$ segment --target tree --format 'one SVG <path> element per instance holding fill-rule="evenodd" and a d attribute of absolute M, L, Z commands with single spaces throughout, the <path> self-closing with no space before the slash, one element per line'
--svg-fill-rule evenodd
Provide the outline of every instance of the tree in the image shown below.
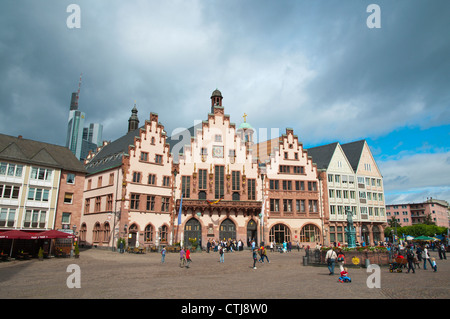
<path fill-rule="evenodd" d="M 425 217 L 425 218 L 423 222 L 423 224 L 428 225 L 436 225 L 435 222 L 433 222 L 431 215 L 432 214 L 427 214 Z"/>
<path fill-rule="evenodd" d="M 401 226 L 395 217 L 393 218 L 391 218 L 388 222 L 389 227 L 393 228 L 397 227 L 398 228 L 402 227 Z"/>

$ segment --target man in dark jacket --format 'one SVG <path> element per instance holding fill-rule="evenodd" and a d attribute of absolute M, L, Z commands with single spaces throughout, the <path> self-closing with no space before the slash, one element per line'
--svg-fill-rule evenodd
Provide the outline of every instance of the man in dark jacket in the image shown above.
<path fill-rule="evenodd" d="M 406 255 L 407 255 L 408 269 L 407 273 L 409 273 L 411 269 L 413 273 L 415 273 L 414 264 L 414 253 L 412 249 L 408 247 Z"/>

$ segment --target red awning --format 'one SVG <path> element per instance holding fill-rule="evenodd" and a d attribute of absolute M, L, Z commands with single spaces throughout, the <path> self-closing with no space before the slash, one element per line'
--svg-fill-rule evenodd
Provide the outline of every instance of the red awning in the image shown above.
<path fill-rule="evenodd" d="M 0 233 L 0 239 L 38 239 L 38 235 L 34 234 L 35 233 L 30 233 L 18 230 L 9 230 L 11 231 L 7 231 Z"/>
<path fill-rule="evenodd" d="M 47 230 L 49 231 L 45 231 L 37 235 L 38 238 L 40 239 L 44 239 L 63 238 L 74 238 L 75 236 L 71 234 L 68 233 L 55 230 Z"/>

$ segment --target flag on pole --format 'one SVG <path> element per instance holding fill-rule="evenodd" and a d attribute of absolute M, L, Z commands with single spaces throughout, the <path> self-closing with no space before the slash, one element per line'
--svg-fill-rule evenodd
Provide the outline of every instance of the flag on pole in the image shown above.
<path fill-rule="evenodd" d="M 182 204 L 183 196 L 181 196 L 180 207 L 179 206 L 178 221 L 178 225 L 182 224 L 181 223 L 182 206 Z"/>
<path fill-rule="evenodd" d="M 261 221 L 263 227 L 264 225 L 264 215 L 265 207 L 266 197 L 263 197 L 263 200 L 261 212 L 260 217 L 261 215 Z"/>

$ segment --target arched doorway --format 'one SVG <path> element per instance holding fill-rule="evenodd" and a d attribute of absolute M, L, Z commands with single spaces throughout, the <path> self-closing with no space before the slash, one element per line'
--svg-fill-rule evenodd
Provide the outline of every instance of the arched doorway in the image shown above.
<path fill-rule="evenodd" d="M 319 243 L 320 241 L 320 230 L 317 226 L 310 224 L 306 224 L 302 229 L 300 233 L 300 242 Z"/>
<path fill-rule="evenodd" d="M 232 240 L 236 239 L 236 227 L 234 223 L 229 219 L 225 219 L 221 224 L 219 231 L 219 239 L 222 240 L 227 240 L 231 239 Z"/>
<path fill-rule="evenodd" d="M 247 227 L 247 243 L 249 247 L 254 239 L 255 243 L 258 243 L 257 238 L 257 223 L 252 219 L 248 222 Z"/>
<path fill-rule="evenodd" d="M 191 241 L 190 243 L 189 239 L 193 240 L 196 239 L 196 242 L 199 243 L 201 239 L 201 226 L 198 220 L 194 218 L 192 218 L 185 224 L 184 231 L 184 246 L 187 247 L 191 246 Z"/>
<path fill-rule="evenodd" d="M 286 225 L 280 224 L 276 224 L 270 229 L 269 236 L 269 240 L 270 242 L 274 241 L 276 243 L 283 243 L 284 241 L 288 242 L 291 241 L 291 233 L 290 229 Z"/>
<path fill-rule="evenodd" d="M 136 224 L 132 224 L 129 228 L 128 239 L 128 247 L 132 248 L 136 247 L 136 243 L 138 238 L 137 236 L 138 232 L 138 228 Z"/>
<path fill-rule="evenodd" d="M 369 230 L 367 226 L 365 225 L 363 225 L 361 229 L 361 239 L 365 244 L 365 246 L 369 246 L 370 244 Z"/>
<path fill-rule="evenodd" d="M 377 242 L 377 243 L 381 241 L 381 233 L 378 225 L 374 225 L 373 228 L 373 237 L 374 243 Z"/>

